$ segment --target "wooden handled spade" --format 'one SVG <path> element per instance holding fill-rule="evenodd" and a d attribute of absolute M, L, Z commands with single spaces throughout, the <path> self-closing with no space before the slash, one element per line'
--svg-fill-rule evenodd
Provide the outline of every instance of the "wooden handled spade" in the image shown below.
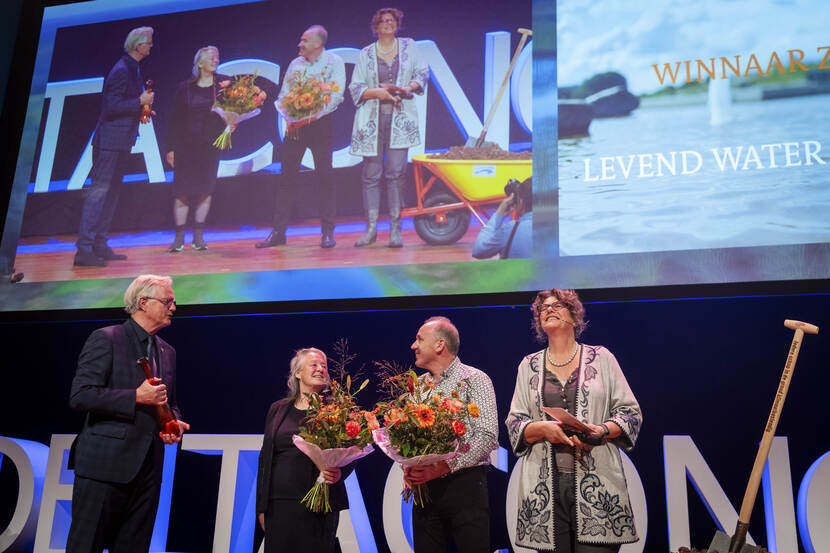
<path fill-rule="evenodd" d="M 528 38 L 532 36 L 532 31 L 524 28 L 519 28 L 518 31 L 522 36 L 519 42 L 509 65 L 507 72 L 494 100 L 480 135 L 475 141 L 470 137 L 464 147 L 473 147 L 478 148 L 482 145 L 499 103 L 509 81 L 514 65 Z"/>
<path fill-rule="evenodd" d="M 793 320 L 785 320 L 784 325 L 795 332 L 769 417 L 762 437 L 742 503 L 734 535 L 730 536 L 720 530 L 716 533 L 708 549 L 710 551 L 716 550 L 721 553 L 754 553 L 760 551 L 760 547 L 746 544 L 746 538 L 751 514 L 764 469 L 786 396 L 794 367 L 804 334 L 817 334 L 819 329 L 815 325 Z"/>

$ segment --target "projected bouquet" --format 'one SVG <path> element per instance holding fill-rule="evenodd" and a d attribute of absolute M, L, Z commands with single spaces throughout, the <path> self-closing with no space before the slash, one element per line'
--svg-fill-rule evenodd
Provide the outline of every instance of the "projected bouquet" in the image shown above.
<path fill-rule="evenodd" d="M 466 433 L 465 421 L 470 417 L 478 417 L 481 409 L 473 402 L 465 403 L 459 399 L 457 391 L 453 390 L 448 398 L 442 392 L 435 392 L 435 385 L 429 374 L 420 379 L 411 369 L 385 379 L 391 401 L 378 403 L 379 413 L 384 419 L 384 427 L 373 432 L 375 443 L 387 456 L 404 467 L 432 464 L 453 459 L 463 450 L 459 448 L 459 438 Z M 407 485 L 402 492 L 403 499 L 421 506 L 430 501 L 428 489 L 424 483 L 411 488 Z M 395 369 L 391 364 L 379 362 L 381 369 Z"/>
<path fill-rule="evenodd" d="M 379 427 L 375 412 L 362 410 L 355 402 L 354 396 L 366 387 L 370 380 L 366 379 L 353 393 L 351 389 L 351 377 L 346 374 L 344 382 L 332 380 L 329 389 L 321 395 L 316 393 L 307 395 L 309 402 L 308 413 L 299 429 L 299 433 L 293 436 L 294 445 L 308 456 L 321 472 L 313 486 L 301 501 L 312 512 L 330 512 L 329 493 L 329 485 L 325 482 L 322 473 L 327 467 L 342 467 L 373 452 L 371 431 Z"/>
<path fill-rule="evenodd" d="M 256 116 L 260 113 L 259 107 L 267 97 L 266 93 L 255 84 L 257 73 L 252 74 L 238 75 L 231 80 L 226 80 L 219 83 L 220 89 L 216 96 L 212 110 L 221 116 L 227 124 L 226 128 L 213 143 L 216 148 L 223 150 L 231 147 L 231 134 L 238 123 Z"/>
<path fill-rule="evenodd" d="M 288 79 L 289 92 L 279 101 L 279 111 L 286 120 L 299 126 L 312 121 L 315 115 L 331 102 L 331 95 L 339 91 L 339 86 L 335 81 L 327 82 L 309 76 L 304 72 L 294 72 Z"/>

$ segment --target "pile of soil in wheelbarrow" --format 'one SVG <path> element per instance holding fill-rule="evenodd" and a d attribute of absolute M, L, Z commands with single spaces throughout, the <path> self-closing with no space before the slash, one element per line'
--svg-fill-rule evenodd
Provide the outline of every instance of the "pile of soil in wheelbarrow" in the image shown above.
<path fill-rule="evenodd" d="M 504 150 L 496 144 L 491 142 L 486 142 L 480 147 L 453 146 L 445 152 L 436 154 L 431 154 L 426 157 L 429 159 L 464 160 L 521 160 L 532 159 L 532 151 L 512 152 Z"/>

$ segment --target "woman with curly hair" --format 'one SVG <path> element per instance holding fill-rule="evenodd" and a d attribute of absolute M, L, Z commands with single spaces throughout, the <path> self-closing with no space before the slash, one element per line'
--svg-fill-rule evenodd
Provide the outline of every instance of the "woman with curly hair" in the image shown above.
<path fill-rule="evenodd" d="M 584 309 L 575 290 L 550 289 L 538 292 L 532 307 L 533 325 L 538 339 L 548 345 L 545 349 L 526 356 L 519 364 L 517 382 L 506 424 L 514 454 L 524 458 L 520 475 L 516 545 L 544 551 L 586 553 L 617 552 L 622 544 L 638 541 L 619 450 L 633 448 L 642 423 L 641 410 L 613 354 L 604 347 L 581 344 L 577 340 L 586 325 Z M 543 407 L 564 409 L 588 427 L 588 431 L 576 434 L 542 411 Z"/>
<path fill-rule="evenodd" d="M 397 248 L 403 245 L 401 231 L 401 191 L 406 179 L 408 148 L 421 144 L 417 110 L 413 94 L 423 94 L 428 80 L 428 66 L 419 55 L 414 39 L 396 36 L 403 20 L 403 12 L 394 8 L 382 8 L 375 13 L 371 22 L 372 32 L 379 38 L 361 50 L 349 87 L 352 98 L 357 107 L 351 140 L 351 154 L 364 157 L 362 177 L 364 204 L 367 214 L 367 230 L 355 243 L 355 247 L 363 247 L 375 242 L 379 212 L 381 179 L 386 180 L 390 225 L 389 247 Z"/>

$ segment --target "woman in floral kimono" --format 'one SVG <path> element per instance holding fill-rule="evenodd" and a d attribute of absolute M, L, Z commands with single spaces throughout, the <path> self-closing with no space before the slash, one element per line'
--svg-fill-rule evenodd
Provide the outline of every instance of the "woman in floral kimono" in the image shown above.
<path fill-rule="evenodd" d="M 532 306 L 534 327 L 539 340 L 547 343 L 547 348 L 524 357 L 519 366 L 517 382 L 506 423 L 512 447 L 516 455 L 523 458 L 520 476 L 516 545 L 546 551 L 586 553 L 617 552 L 622 544 L 638 541 L 619 451 L 633 448 L 642 423 L 641 410 L 613 354 L 603 347 L 580 344 L 577 340 L 586 325 L 584 308 L 574 290 L 551 289 L 539 292 Z M 581 439 L 542 412 L 542 407 L 561 407 L 588 426 L 590 432 Z M 591 447 L 583 440 L 601 443 Z"/>
<path fill-rule="evenodd" d="M 412 94 L 423 94 L 428 80 L 428 67 L 419 56 L 413 39 L 395 37 L 403 18 L 403 12 L 393 8 L 382 8 L 372 18 L 371 27 L 378 40 L 362 49 L 355 67 L 349 89 L 357 108 L 351 140 L 351 154 L 364 157 L 362 177 L 364 204 L 367 214 L 367 231 L 354 243 L 357 248 L 376 242 L 376 228 L 379 212 L 381 178 L 386 181 L 390 224 L 389 247 L 402 247 L 400 224 L 401 192 L 406 176 L 408 148 L 420 144 L 417 110 Z"/>

